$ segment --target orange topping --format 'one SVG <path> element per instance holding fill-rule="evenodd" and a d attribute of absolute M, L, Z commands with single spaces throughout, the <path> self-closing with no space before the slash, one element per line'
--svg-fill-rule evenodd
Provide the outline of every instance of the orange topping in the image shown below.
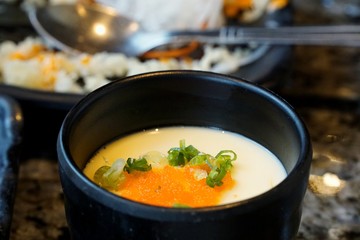
<path fill-rule="evenodd" d="M 46 60 L 48 61 L 44 61 L 45 59 L 43 55 L 38 56 L 40 62 L 42 62 L 43 66 L 41 70 L 44 77 L 43 86 L 46 90 L 47 89 L 51 90 L 56 80 L 56 72 L 59 68 L 58 64 L 53 54 Z"/>
<path fill-rule="evenodd" d="M 181 48 L 170 49 L 164 50 L 152 50 L 148 52 L 147 52 L 140 57 L 144 59 L 155 58 L 171 58 L 182 57 L 187 56 L 193 52 L 199 47 L 199 43 L 197 42 L 192 42 L 187 45 Z"/>
<path fill-rule="evenodd" d="M 235 17 L 239 12 L 239 11 L 251 9 L 252 5 L 252 0 L 224 0 L 224 14 L 228 17 Z"/>
<path fill-rule="evenodd" d="M 10 59 L 26 60 L 30 59 L 34 57 L 45 49 L 43 45 L 37 44 L 33 46 L 32 47 L 28 52 L 18 52 L 20 51 L 15 52 L 10 55 Z"/>
<path fill-rule="evenodd" d="M 91 60 L 91 56 L 90 55 L 86 55 L 82 57 L 81 62 L 82 64 L 87 65 L 89 64 Z"/>
<path fill-rule="evenodd" d="M 270 9 L 279 9 L 283 8 L 288 5 L 289 0 L 271 0 L 270 3 Z"/>
<path fill-rule="evenodd" d="M 231 188 L 234 184 L 230 174 L 227 174 L 223 180 L 223 186 L 212 188 L 206 184 L 206 179 L 196 180 L 194 172 L 202 168 L 198 167 L 189 166 L 181 167 L 164 166 L 164 168 L 155 168 L 147 172 L 134 172 L 130 174 L 125 173 L 126 175 L 126 179 L 119 191 L 119 195 L 132 200 L 148 204 L 160 206 L 171 207 L 175 204 L 182 204 L 191 207 L 196 207 L 213 206 L 219 204 L 223 191 Z"/>

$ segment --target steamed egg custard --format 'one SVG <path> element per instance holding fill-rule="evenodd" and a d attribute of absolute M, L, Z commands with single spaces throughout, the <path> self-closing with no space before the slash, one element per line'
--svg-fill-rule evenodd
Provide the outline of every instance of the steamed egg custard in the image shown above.
<path fill-rule="evenodd" d="M 238 201 L 253 197 L 267 191 L 275 186 L 283 180 L 287 174 L 279 159 L 267 149 L 250 139 L 236 133 L 205 127 L 180 126 L 178 127 L 167 127 L 139 132 L 120 138 L 102 147 L 89 161 L 84 170 L 85 175 L 100 186 L 122 197 L 146 204 L 169 207 L 201 207 L 219 205 Z"/>

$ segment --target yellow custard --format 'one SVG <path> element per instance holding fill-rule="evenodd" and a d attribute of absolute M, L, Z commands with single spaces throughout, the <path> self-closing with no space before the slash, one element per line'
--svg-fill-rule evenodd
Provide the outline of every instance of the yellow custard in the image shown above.
<path fill-rule="evenodd" d="M 167 127 L 139 132 L 121 138 L 104 146 L 91 158 L 84 170 L 85 175 L 94 181 L 94 174 L 101 167 L 105 165 L 110 166 L 118 159 L 139 158 L 144 155 L 159 152 L 166 156 L 169 149 L 179 146 L 179 140 L 184 139 L 187 145 L 192 145 L 200 151 L 215 156 L 222 150 L 231 150 L 236 153 L 237 159 L 231 162 L 233 166 L 224 178 L 221 186 L 210 187 L 206 185 L 206 180 L 197 175 L 208 172 L 207 166 L 185 167 L 176 167 L 170 166 L 166 163 L 152 162 L 152 170 L 144 172 L 125 173 L 127 180 L 117 189 L 111 191 L 116 194 L 137 201 L 153 205 L 170 206 L 178 204 L 194 207 L 199 207 L 230 203 L 253 197 L 271 189 L 285 178 L 287 174 L 279 159 L 267 149 L 255 142 L 239 134 L 210 128 L 181 126 L 182 127 Z"/>

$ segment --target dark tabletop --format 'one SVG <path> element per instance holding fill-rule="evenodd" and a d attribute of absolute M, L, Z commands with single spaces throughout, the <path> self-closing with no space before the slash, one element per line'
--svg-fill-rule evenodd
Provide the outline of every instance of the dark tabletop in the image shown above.
<path fill-rule="evenodd" d="M 309 130 L 313 144 L 314 154 L 309 185 L 304 201 L 302 222 L 296 239 L 331 239 L 335 240 L 360 239 L 360 96 L 360 49 L 335 47 L 320 47 L 298 46 L 293 49 L 291 61 L 284 63 L 282 75 L 286 74 L 286 81 L 274 90 L 282 96 L 292 104 L 304 120 Z M 11 240 L 52 240 L 69 239 L 63 204 L 63 195 L 58 175 L 56 157 L 22 158 L 20 169 L 11 229 Z M 294 0 L 293 4 L 294 8 L 294 24 L 331 24 L 348 22 L 357 23 L 360 18 L 360 0 L 356 6 L 347 4 L 356 1 Z"/>

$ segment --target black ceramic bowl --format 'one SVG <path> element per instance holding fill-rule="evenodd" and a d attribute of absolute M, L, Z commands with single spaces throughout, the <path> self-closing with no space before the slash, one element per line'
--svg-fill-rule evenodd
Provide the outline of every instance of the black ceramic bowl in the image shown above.
<path fill-rule="evenodd" d="M 293 239 L 297 233 L 301 218 L 302 201 L 307 187 L 312 152 L 310 140 L 306 128 L 294 109 L 282 99 L 266 89 L 240 79 L 212 73 L 191 71 L 170 71 L 150 73 L 129 77 L 122 81 L 111 83 L 89 94 L 71 109 L 64 121 L 59 133 L 57 149 L 59 160 L 59 170 L 65 198 L 66 215 L 72 238 L 77 239 L 221 239 Z M 108 142 L 120 136 L 146 129 L 171 125 L 211 126 L 243 134 L 261 144 L 274 153 L 282 162 L 288 174 L 287 178 L 274 188 L 256 197 L 235 203 L 211 207 L 186 209 L 158 207 L 139 203 L 119 197 L 97 186 L 82 173 L 84 166 L 95 151 Z"/>

